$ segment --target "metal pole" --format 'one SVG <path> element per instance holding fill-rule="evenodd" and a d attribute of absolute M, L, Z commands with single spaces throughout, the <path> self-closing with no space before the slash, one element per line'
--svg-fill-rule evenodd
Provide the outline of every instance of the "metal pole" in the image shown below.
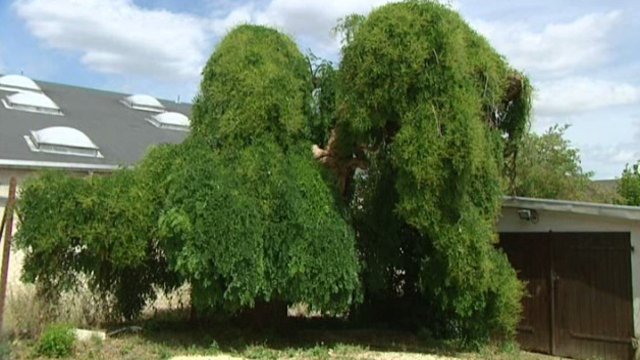
<path fill-rule="evenodd" d="M 0 280 L 0 331 L 2 331 L 4 316 L 5 299 L 7 287 L 10 251 L 12 237 L 13 223 L 13 217 L 16 193 L 16 178 L 12 177 L 10 180 L 8 200 L 5 209 L 3 220 L 5 227 L 1 269 Z"/>

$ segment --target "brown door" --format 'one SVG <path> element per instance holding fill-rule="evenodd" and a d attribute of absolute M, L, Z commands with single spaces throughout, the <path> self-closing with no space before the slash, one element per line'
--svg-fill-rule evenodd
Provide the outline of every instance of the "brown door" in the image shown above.
<path fill-rule="evenodd" d="M 550 334 L 550 293 L 548 276 L 550 265 L 549 240 L 546 233 L 503 233 L 501 237 L 501 244 L 513 267 L 517 270 L 519 279 L 527 283 L 526 294 L 523 300 L 523 317 L 518 327 L 517 340 L 522 347 L 528 350 L 550 354 L 551 350 Z"/>
<path fill-rule="evenodd" d="M 555 355 L 579 358 L 631 359 L 632 355 L 633 320 L 632 307 L 630 237 L 628 233 L 555 233 L 551 242 L 552 250 L 552 264 L 554 273 L 555 331 Z"/>
<path fill-rule="evenodd" d="M 629 233 L 502 233 L 501 244 L 519 275 L 520 279 L 527 282 L 528 296 L 523 299 L 523 319 L 518 329 L 518 340 L 524 349 L 557 355 L 578 358 L 629 359 L 633 356 L 631 340 L 633 336 L 632 298 L 631 289 L 631 250 Z"/>

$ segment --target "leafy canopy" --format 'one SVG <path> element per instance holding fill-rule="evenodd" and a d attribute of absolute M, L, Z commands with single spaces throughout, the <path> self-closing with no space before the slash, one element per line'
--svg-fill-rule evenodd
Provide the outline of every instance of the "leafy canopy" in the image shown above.
<path fill-rule="evenodd" d="M 114 312 L 118 315 L 130 318 L 136 315 L 147 301 L 155 297 L 157 287 L 171 289 L 177 285 L 177 279 L 168 269 L 157 243 L 157 221 L 160 210 L 157 206 L 155 189 L 144 171 L 120 170 L 108 177 L 91 177 L 83 179 L 66 175 L 59 172 L 48 172 L 23 184 L 19 208 L 21 225 L 16 237 L 16 246 L 25 252 L 23 279 L 29 282 L 37 282 L 49 302 L 54 302 L 62 291 L 75 289 L 82 281 L 86 281 L 89 288 L 105 299 L 116 298 Z"/>
<path fill-rule="evenodd" d="M 493 334 L 511 335 L 518 320 L 521 286 L 503 254 L 494 248 L 494 224 L 501 200 L 500 173 L 504 167 L 504 152 L 510 141 L 519 142 L 528 121 L 529 92 L 527 80 L 510 68 L 499 55 L 452 10 L 431 1 L 408 1 L 378 8 L 356 26 L 342 52 L 339 113 L 343 137 L 365 147 L 370 166 L 356 191 L 359 241 L 367 266 L 364 276 L 366 300 L 414 296 L 416 314 L 429 314 L 432 330 L 441 334 L 481 339 Z"/>
<path fill-rule="evenodd" d="M 193 136 L 206 139 L 211 146 L 241 148 L 268 135 L 284 147 L 309 137 L 308 118 L 310 111 L 310 99 L 312 87 L 310 69 L 307 61 L 292 40 L 272 29 L 260 26 L 243 25 L 234 29 L 220 42 L 205 67 L 199 93 L 195 101 L 193 111 L 192 130 Z"/>
<path fill-rule="evenodd" d="M 308 61 L 289 38 L 268 27 L 245 25 L 234 29 L 220 42 L 204 69 L 200 92 L 194 104 L 191 134 L 183 144 L 156 147 L 136 169 L 116 171 L 111 177 L 82 179 L 51 174 L 25 184 L 20 210 L 25 222 L 18 235 L 18 246 L 26 252 L 25 277 L 59 289 L 70 288 L 85 276 L 95 290 L 116 298 L 120 315 L 133 317 L 154 293 L 153 286 L 169 288 L 186 281 L 192 286 L 192 301 L 198 309 L 233 313 L 265 302 L 306 303 L 322 311 L 340 313 L 364 300 L 363 312 L 377 305 L 402 302 L 405 313 L 438 336 L 456 336 L 472 342 L 513 334 L 519 316 L 522 287 L 503 253 L 495 249 L 494 226 L 502 195 L 501 173 L 513 180 L 516 155 L 529 119 L 530 89 L 527 78 L 511 68 L 457 13 L 435 2 L 414 0 L 380 7 L 367 16 L 350 16 L 336 29 L 345 33 L 342 62 L 337 70 L 329 63 Z M 311 143 L 328 141 L 326 156 L 338 158 L 331 174 L 312 158 Z"/>
<path fill-rule="evenodd" d="M 579 150 L 572 146 L 565 136 L 569 126 L 554 125 L 541 135 L 536 134 L 532 132 L 525 135 L 518 155 L 515 193 L 519 196 L 552 199 L 587 201 L 606 203 L 619 202 L 618 196 L 613 191 L 599 186 L 591 180 L 593 173 L 584 171 L 581 165 Z"/>
<path fill-rule="evenodd" d="M 638 165 L 637 163 L 632 166 L 627 165 L 623 171 L 617 186 L 617 192 L 620 197 L 619 202 L 624 205 L 640 206 L 640 173 L 638 169 Z"/>
<path fill-rule="evenodd" d="M 568 126 L 561 126 L 555 125 L 541 135 L 530 133 L 525 137 L 518 161 L 518 179 L 516 189 L 516 193 L 521 196 L 555 199 L 578 199 L 585 193 L 592 174 L 582 171 L 578 149 L 572 147 L 564 137 Z"/>
<path fill-rule="evenodd" d="M 25 184 L 20 209 L 24 223 L 17 237 L 17 245 L 26 252 L 25 279 L 42 284 L 56 293 L 73 288 L 83 278 L 87 278 L 93 290 L 116 300 L 116 314 L 129 318 L 138 314 L 147 300 L 155 296 L 156 287 L 170 289 L 185 281 L 192 286 L 192 302 L 200 310 L 220 310 L 229 313 L 252 307 L 259 302 L 305 303 L 328 312 L 342 312 L 359 299 L 358 263 L 354 233 L 347 220 L 346 210 L 338 204 L 329 176 L 314 160 L 310 151 L 313 119 L 311 115 L 311 71 L 305 58 L 289 38 L 272 29 L 245 25 L 232 30 L 218 46 L 205 68 L 200 93 L 194 105 L 191 134 L 183 144 L 162 146 L 151 151 L 136 169 L 117 171 L 108 177 L 76 178 L 57 173 L 42 176 Z"/>

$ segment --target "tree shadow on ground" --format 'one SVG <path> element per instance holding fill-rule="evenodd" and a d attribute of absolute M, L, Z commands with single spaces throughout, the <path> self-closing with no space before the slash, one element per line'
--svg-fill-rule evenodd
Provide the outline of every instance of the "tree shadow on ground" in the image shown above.
<path fill-rule="evenodd" d="M 204 319 L 190 322 L 186 314 L 173 312 L 160 314 L 137 323 L 143 329 L 140 335 L 145 341 L 176 351 L 185 350 L 193 353 L 208 352 L 214 350 L 231 353 L 245 354 L 253 348 L 260 347 L 284 353 L 288 351 L 312 351 L 319 348 L 332 350 L 346 347 L 359 348 L 365 351 L 401 352 L 424 353 L 444 355 L 456 355 L 467 351 L 459 343 L 430 339 L 427 334 L 417 333 L 404 329 L 391 328 L 384 324 L 362 325 L 336 318 L 297 318 L 289 317 L 276 324 L 258 325 L 236 319 Z"/>

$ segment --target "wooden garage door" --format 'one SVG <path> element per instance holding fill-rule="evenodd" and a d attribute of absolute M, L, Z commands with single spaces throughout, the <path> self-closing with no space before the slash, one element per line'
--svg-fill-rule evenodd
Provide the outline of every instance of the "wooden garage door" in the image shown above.
<path fill-rule="evenodd" d="M 549 240 L 547 234 L 531 233 L 506 234 L 501 234 L 501 243 L 512 265 L 517 271 L 520 279 L 527 282 L 526 290 L 529 295 L 523 298 L 523 317 L 518 327 L 517 339 L 519 343 L 528 350 L 550 354 L 552 350 L 550 338 L 551 334 L 550 323 L 550 294 L 548 274 L 549 274 L 550 262 Z"/>
<path fill-rule="evenodd" d="M 501 235 L 501 242 L 520 278 L 529 282 L 527 288 L 530 296 L 523 301 L 524 318 L 518 330 L 518 339 L 524 348 L 556 355 L 580 358 L 629 359 L 633 353 L 631 342 L 633 334 L 630 251 L 630 238 L 628 233 L 514 233 Z"/>

